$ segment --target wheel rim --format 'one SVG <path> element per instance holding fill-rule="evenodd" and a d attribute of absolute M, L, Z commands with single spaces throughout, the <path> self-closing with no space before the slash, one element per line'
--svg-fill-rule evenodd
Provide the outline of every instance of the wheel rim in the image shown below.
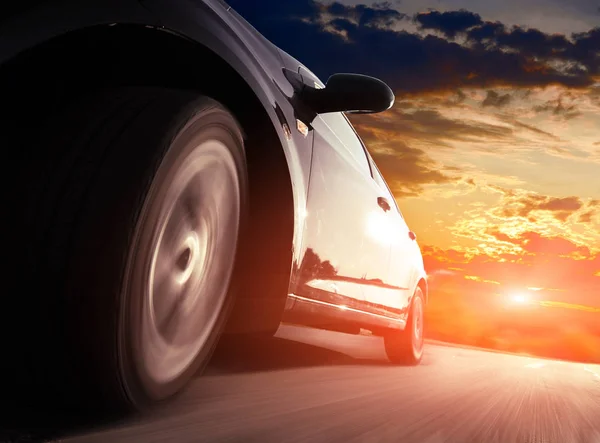
<path fill-rule="evenodd" d="M 421 297 L 415 297 L 413 304 L 413 313 L 412 326 L 413 330 L 412 337 L 412 342 L 413 348 L 415 355 L 419 356 L 422 352 L 424 343 L 424 316 L 423 303 Z"/>
<path fill-rule="evenodd" d="M 179 160 L 169 173 L 164 190 L 158 191 L 151 203 L 155 216 L 149 221 L 152 227 L 151 256 L 144 272 L 140 352 L 145 374 L 158 384 L 165 384 L 175 379 L 191 366 L 210 336 L 224 305 L 233 268 L 240 214 L 239 178 L 235 162 L 228 148 L 220 141 L 212 140 L 199 144 Z"/>

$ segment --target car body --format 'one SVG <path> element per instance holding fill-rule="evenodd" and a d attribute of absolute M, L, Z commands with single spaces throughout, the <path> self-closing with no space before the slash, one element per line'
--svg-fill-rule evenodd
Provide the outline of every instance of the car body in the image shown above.
<path fill-rule="evenodd" d="M 35 100 L 41 113 L 51 113 L 54 96 L 47 91 L 64 91 L 59 101 L 67 101 L 79 91 L 104 82 L 118 85 L 138 81 L 145 86 L 172 82 L 175 86 L 199 90 L 226 104 L 239 119 L 246 131 L 269 134 L 265 147 L 254 159 L 258 172 L 250 172 L 250 232 L 240 257 L 243 286 L 256 288 L 237 299 L 225 332 L 236 333 L 273 333 L 281 321 L 352 333 L 365 329 L 379 335 L 406 329 L 414 294 L 418 287 L 427 301 L 427 280 L 420 249 L 375 162 L 343 112 L 329 112 L 308 117 L 298 100 L 299 89 L 326 89 L 326 85 L 303 64 L 267 40 L 222 0 L 94 0 L 83 3 L 73 0 L 19 2 L 1 14 L 0 28 L 4 36 L 0 44 L 0 83 L 14 110 L 4 119 L 5 124 L 22 127 L 22 116 L 30 112 L 30 103 Z M 45 75 L 32 78 L 28 90 L 15 86 L 25 67 L 37 73 L 43 65 Z M 252 95 L 252 100 L 235 100 Z M 265 183 L 260 177 L 271 176 Z"/>

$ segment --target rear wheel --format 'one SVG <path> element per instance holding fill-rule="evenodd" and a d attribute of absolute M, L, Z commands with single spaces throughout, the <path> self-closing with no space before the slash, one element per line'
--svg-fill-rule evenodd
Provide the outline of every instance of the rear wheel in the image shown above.
<path fill-rule="evenodd" d="M 34 346 L 49 364 L 41 370 L 37 358 L 24 358 L 38 385 L 34 391 L 64 399 L 64 406 L 142 409 L 179 391 L 208 360 L 223 327 L 233 297 L 230 289 L 246 195 L 246 170 L 241 130 L 232 115 L 219 103 L 191 92 L 133 88 L 109 91 L 85 99 L 53 118 L 42 133 L 47 158 L 40 158 L 29 197 L 28 227 L 35 234 L 27 249 L 38 285 L 33 304 L 22 308 L 35 316 L 38 343 L 23 343 L 23 348 Z"/>
<path fill-rule="evenodd" d="M 422 359 L 424 347 L 424 297 L 421 288 L 417 286 L 412 301 L 407 325 L 403 331 L 398 331 L 388 332 L 384 337 L 384 343 L 386 352 L 389 360 L 393 363 L 412 365 L 418 365 Z"/>

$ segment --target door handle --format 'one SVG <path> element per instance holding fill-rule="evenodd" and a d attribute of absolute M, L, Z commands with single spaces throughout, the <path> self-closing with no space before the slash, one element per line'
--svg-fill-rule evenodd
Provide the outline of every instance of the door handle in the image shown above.
<path fill-rule="evenodd" d="M 382 197 L 378 197 L 377 200 L 378 205 L 386 212 L 390 210 L 391 208 L 390 204 L 389 203 L 386 198 Z"/>
<path fill-rule="evenodd" d="M 408 234 L 410 239 L 414 241 L 414 239 L 415 241 L 417 237 L 416 235 L 413 231 L 409 231 Z"/>

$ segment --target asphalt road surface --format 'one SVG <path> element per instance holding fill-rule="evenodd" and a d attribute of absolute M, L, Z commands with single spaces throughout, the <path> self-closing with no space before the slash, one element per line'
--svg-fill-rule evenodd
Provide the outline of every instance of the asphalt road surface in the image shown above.
<path fill-rule="evenodd" d="M 182 395 L 150 415 L 64 438 L 61 442 L 102 443 L 137 442 L 149 443 L 170 442 L 292 443 L 297 442 L 356 443 L 386 442 L 429 443 L 600 443 L 600 366 L 563 362 L 429 344 L 422 364 L 417 367 L 394 366 L 387 361 L 380 337 L 356 336 L 284 326 L 274 339 L 234 346 L 230 344 L 221 346 L 206 373 L 197 378 Z"/>

